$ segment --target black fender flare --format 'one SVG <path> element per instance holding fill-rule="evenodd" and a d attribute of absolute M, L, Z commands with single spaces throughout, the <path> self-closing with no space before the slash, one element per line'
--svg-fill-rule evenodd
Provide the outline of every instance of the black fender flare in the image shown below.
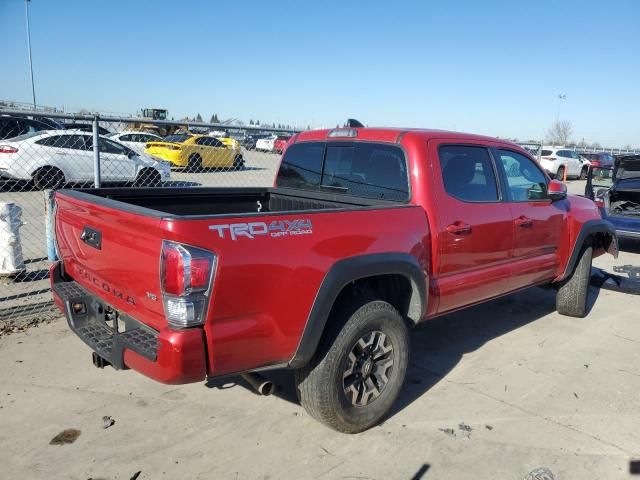
<path fill-rule="evenodd" d="M 415 324 L 425 315 L 428 299 L 427 279 L 417 259 L 408 253 L 382 253 L 362 255 L 346 258 L 335 263 L 326 274 L 318 291 L 310 312 L 296 351 L 293 357 L 288 363 L 289 368 L 300 368 L 310 361 L 316 350 L 325 328 L 332 308 L 339 294 L 349 283 L 360 279 L 382 275 L 395 274 L 402 275 L 410 281 L 412 290 L 408 316 Z"/>
<path fill-rule="evenodd" d="M 563 273 L 558 279 L 560 281 L 567 278 L 573 271 L 578 261 L 584 245 L 587 238 L 593 235 L 599 234 L 603 234 L 610 237 L 610 244 L 604 246 L 607 251 L 617 258 L 618 254 L 618 237 L 614 225 L 609 221 L 602 219 L 593 219 L 585 222 L 582 226 L 578 234 L 568 261 Z"/>

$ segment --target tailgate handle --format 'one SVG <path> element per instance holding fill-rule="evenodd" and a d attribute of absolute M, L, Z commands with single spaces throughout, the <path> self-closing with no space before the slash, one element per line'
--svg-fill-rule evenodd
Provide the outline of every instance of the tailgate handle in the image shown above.
<path fill-rule="evenodd" d="M 85 226 L 80 236 L 81 240 L 88 245 L 101 251 L 101 233 L 100 231 L 87 226 Z"/>

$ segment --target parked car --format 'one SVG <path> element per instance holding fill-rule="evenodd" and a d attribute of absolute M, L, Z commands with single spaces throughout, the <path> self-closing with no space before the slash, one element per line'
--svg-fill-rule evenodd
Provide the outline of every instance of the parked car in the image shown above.
<path fill-rule="evenodd" d="M 31 132 L 24 135 L 0 142 L 0 177 L 11 180 L 31 180 L 38 189 L 52 188 L 57 189 L 68 183 L 77 182 L 90 182 L 94 180 L 94 165 L 93 136 L 82 131 L 52 130 L 40 132 Z M 140 156 L 136 152 L 121 144 L 105 137 L 100 137 L 101 178 L 105 182 L 134 182 L 138 185 L 157 186 L 169 179 L 170 171 L 169 165 L 146 156 Z"/>
<path fill-rule="evenodd" d="M 614 166 L 603 166 L 591 167 L 589 173 L 585 190 L 585 196 L 595 201 L 600 209 L 602 216 L 613 224 L 617 232 L 618 236 L 627 238 L 640 239 L 640 154 L 615 156 Z"/>
<path fill-rule="evenodd" d="M 128 130 L 130 131 L 126 131 L 110 134 L 108 137 L 123 144 L 133 150 L 140 155 L 144 155 L 144 151 L 147 142 L 154 141 L 162 141 L 162 137 L 152 133 L 146 132 Z"/>
<path fill-rule="evenodd" d="M 26 117 L 18 116 L 0 115 L 0 140 L 8 139 L 26 134 L 26 133 L 46 131 L 52 129 L 50 124 Z"/>
<path fill-rule="evenodd" d="M 253 386 L 265 381 L 254 372 L 269 369 L 293 368 L 300 401 L 312 417 L 337 430 L 354 434 L 373 426 L 389 412 L 401 389 L 409 363 L 409 329 L 424 321 L 537 284 L 557 288 L 556 307 L 561 315 L 586 316 L 591 259 L 606 252 L 617 254 L 617 236 L 611 223 L 602 219 L 592 200 L 567 194 L 564 183 L 550 179 L 524 150 L 509 142 L 493 138 L 431 130 L 342 128 L 299 133 L 287 144 L 273 188 L 210 188 L 144 191 L 121 189 L 62 191 L 56 194 L 55 236 L 61 262 L 54 265 L 50 275 L 55 303 L 64 311 L 71 329 L 93 350 L 94 365 L 130 368 L 163 383 L 178 384 L 243 373 Z"/>
<path fill-rule="evenodd" d="M 85 132 L 93 132 L 93 125 L 89 123 L 67 123 L 63 125 L 65 129 L 82 131 Z M 98 126 L 98 131 L 99 135 L 107 136 L 113 133 L 103 127 Z"/>
<path fill-rule="evenodd" d="M 554 147 L 544 146 L 541 151 L 541 156 L 540 163 L 545 170 L 552 178 L 556 178 L 560 180 L 564 179 L 565 168 L 567 168 L 567 178 L 571 178 L 586 179 L 588 168 L 580 159 L 578 153 L 570 149 L 563 147 Z"/>
<path fill-rule="evenodd" d="M 614 158 L 612 154 L 604 152 L 598 152 L 594 153 L 582 153 L 578 154 L 584 159 L 583 165 L 586 165 L 596 167 L 613 167 L 614 162 Z"/>
<path fill-rule="evenodd" d="M 274 149 L 274 143 L 278 136 L 273 134 L 266 137 L 260 138 L 256 141 L 256 150 L 261 151 L 268 152 L 272 152 Z"/>
<path fill-rule="evenodd" d="M 175 134 L 166 137 L 160 141 L 154 142 L 148 142 L 144 152 L 149 155 L 169 161 L 175 166 L 188 168 L 193 171 L 204 168 L 225 168 L 242 169 L 244 165 L 244 160 L 240 149 L 232 148 L 226 145 L 218 139 L 207 135 Z"/>
<path fill-rule="evenodd" d="M 291 137 L 291 135 L 278 135 L 274 141 L 274 144 L 273 149 L 275 153 L 282 154 L 287 144 L 287 143 Z"/>

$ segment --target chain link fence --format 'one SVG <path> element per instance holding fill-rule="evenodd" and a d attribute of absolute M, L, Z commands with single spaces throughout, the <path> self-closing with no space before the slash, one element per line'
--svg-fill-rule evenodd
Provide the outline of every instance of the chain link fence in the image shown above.
<path fill-rule="evenodd" d="M 282 150 L 288 139 L 296 131 L 255 126 L 176 122 L 149 118 L 123 118 L 0 110 L 0 322 L 17 322 L 56 316 L 49 290 L 48 270 L 55 256 L 52 243 L 47 241 L 51 224 L 48 220 L 50 191 L 61 188 L 126 187 L 257 187 L 273 185 Z"/>

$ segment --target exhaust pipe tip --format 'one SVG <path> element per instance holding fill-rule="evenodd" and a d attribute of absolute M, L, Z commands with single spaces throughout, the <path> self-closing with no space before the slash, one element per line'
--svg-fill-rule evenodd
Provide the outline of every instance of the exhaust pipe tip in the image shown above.
<path fill-rule="evenodd" d="M 274 389 L 273 382 L 256 373 L 245 373 L 240 376 L 259 394 L 263 396 L 268 396 L 272 394 Z"/>

